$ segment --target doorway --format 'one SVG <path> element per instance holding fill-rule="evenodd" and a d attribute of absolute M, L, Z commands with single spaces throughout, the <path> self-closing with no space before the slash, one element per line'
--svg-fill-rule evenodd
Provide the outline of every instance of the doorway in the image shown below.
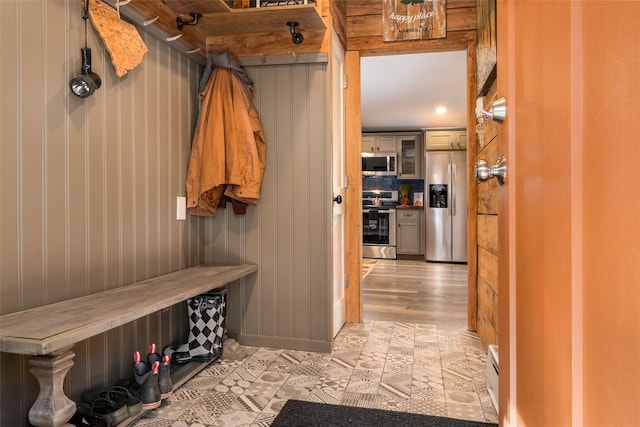
<path fill-rule="evenodd" d="M 400 176 L 362 179 L 363 192 L 378 186 L 380 190 L 397 190 L 400 185 L 410 189 L 409 199 L 412 204 L 416 194 L 424 194 L 425 163 L 422 133 L 424 129 L 467 129 L 467 54 L 464 50 L 447 52 L 413 53 L 362 57 L 360 63 L 361 109 L 362 130 L 369 135 L 414 132 L 420 137 L 419 150 L 418 175 L 405 180 Z M 419 241 L 419 252 L 399 254 L 396 259 L 370 259 L 367 251 L 361 261 L 364 272 L 368 270 L 368 274 L 362 278 L 362 320 L 393 320 L 414 323 L 451 322 L 467 324 L 467 264 L 426 263 L 425 258 L 426 238 L 425 209 L 412 209 L 413 216 L 420 217 L 419 226 L 411 231 Z"/>
<path fill-rule="evenodd" d="M 392 53 L 391 49 L 378 49 L 370 51 L 347 51 L 345 59 L 346 72 L 349 83 L 346 93 L 346 139 L 347 143 L 345 156 L 346 172 L 351 184 L 347 191 L 347 198 L 350 202 L 346 207 L 345 251 L 346 257 L 346 272 L 350 279 L 350 285 L 347 291 L 347 321 L 358 323 L 363 320 L 362 289 L 361 277 L 362 271 L 362 207 L 361 142 L 363 126 L 361 112 L 363 107 L 361 98 L 361 63 L 364 58 L 376 55 L 383 55 L 387 52 Z M 460 51 L 464 54 L 466 63 L 465 84 L 465 95 L 467 108 L 465 126 L 468 131 L 466 140 L 476 142 L 475 115 L 471 108 L 475 103 L 476 94 L 475 63 L 475 43 L 465 43 L 460 45 L 452 44 L 446 51 Z M 477 258 L 475 254 L 476 238 L 476 229 L 475 218 L 470 216 L 468 220 L 468 248 L 474 249 L 469 251 L 467 281 L 468 294 L 467 299 L 468 317 L 467 326 L 471 331 L 476 329 L 476 268 Z M 442 48 L 432 50 L 417 46 L 394 53 L 407 54 L 416 54 L 441 52 Z M 473 212 L 476 206 L 474 188 L 468 184 L 469 194 L 469 211 Z M 471 170 L 476 160 L 475 150 L 469 150 L 467 158 L 467 170 Z"/>

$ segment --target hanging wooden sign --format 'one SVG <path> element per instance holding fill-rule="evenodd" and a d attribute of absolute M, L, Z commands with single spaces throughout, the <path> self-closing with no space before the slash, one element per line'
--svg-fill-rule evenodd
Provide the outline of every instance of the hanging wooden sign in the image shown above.
<path fill-rule="evenodd" d="M 412 40 L 442 38 L 446 37 L 446 0 L 383 0 L 383 41 Z"/>

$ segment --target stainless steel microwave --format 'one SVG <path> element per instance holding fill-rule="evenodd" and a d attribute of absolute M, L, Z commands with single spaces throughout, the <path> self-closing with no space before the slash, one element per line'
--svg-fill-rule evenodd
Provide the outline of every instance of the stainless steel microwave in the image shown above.
<path fill-rule="evenodd" d="M 362 176 L 397 176 L 397 154 L 394 152 L 388 152 L 368 153 L 364 152 L 362 155 Z"/>

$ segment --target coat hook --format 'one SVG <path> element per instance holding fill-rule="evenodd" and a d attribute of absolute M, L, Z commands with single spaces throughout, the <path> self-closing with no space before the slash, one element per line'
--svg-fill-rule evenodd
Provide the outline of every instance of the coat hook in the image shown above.
<path fill-rule="evenodd" d="M 186 52 L 187 54 L 191 54 L 196 53 L 201 50 L 201 48 L 197 48 L 192 50 L 187 50 Z"/>
<path fill-rule="evenodd" d="M 183 34 L 178 34 L 178 35 L 170 37 L 168 37 L 165 39 L 167 42 L 171 42 L 176 40 L 183 36 Z"/>
<path fill-rule="evenodd" d="M 302 34 L 298 32 L 295 31 L 295 27 L 299 25 L 299 23 L 295 21 L 288 21 L 287 24 L 290 28 L 290 32 L 292 36 L 292 42 L 295 44 L 300 44 L 303 42 L 304 38 Z"/>
<path fill-rule="evenodd" d="M 182 31 L 184 25 L 195 25 L 198 23 L 198 19 L 203 17 L 202 13 L 196 12 L 190 12 L 189 14 L 193 19 L 194 17 L 193 21 L 188 22 L 184 22 L 180 16 L 179 15 L 176 19 L 177 28 Z"/>
<path fill-rule="evenodd" d="M 155 18 L 143 21 L 143 26 L 147 26 L 150 25 L 159 19 L 159 16 L 156 16 Z"/>
<path fill-rule="evenodd" d="M 130 0 L 121 0 L 116 2 L 116 8 L 122 6 L 124 6 L 130 3 L 132 1 Z"/>
<path fill-rule="evenodd" d="M 298 62 L 298 57 L 296 53 L 294 52 L 296 51 L 293 51 L 291 52 L 293 57 L 294 57 L 295 62 Z"/>

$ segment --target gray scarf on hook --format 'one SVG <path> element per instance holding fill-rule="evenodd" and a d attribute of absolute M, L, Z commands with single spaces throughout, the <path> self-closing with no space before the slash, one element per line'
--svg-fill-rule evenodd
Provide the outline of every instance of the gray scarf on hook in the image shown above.
<path fill-rule="evenodd" d="M 236 72 L 236 73 L 242 80 L 246 89 L 250 94 L 253 87 L 253 82 L 242 68 L 234 57 L 228 52 L 218 52 L 210 55 L 207 59 L 200 82 L 199 91 L 202 92 L 206 85 L 214 68 L 216 67 L 230 69 Z"/>

